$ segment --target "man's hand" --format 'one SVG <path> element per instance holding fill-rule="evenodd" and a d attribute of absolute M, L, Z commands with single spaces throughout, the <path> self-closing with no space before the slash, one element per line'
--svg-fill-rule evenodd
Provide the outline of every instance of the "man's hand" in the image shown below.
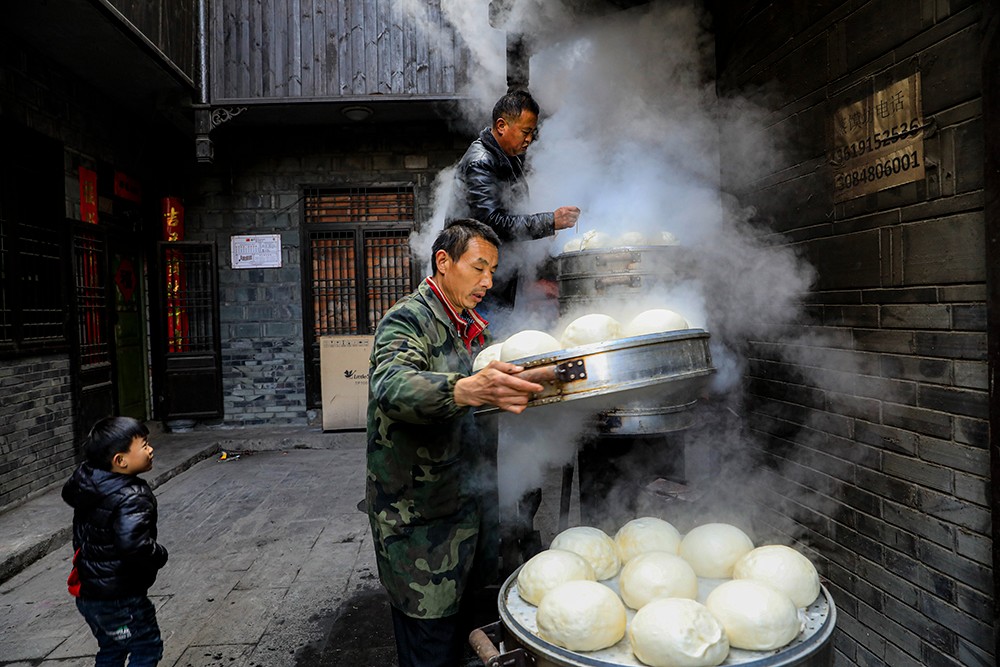
<path fill-rule="evenodd" d="M 525 409 L 533 394 L 544 391 L 544 386 L 521 378 L 516 375 L 524 371 L 523 367 L 505 362 L 494 360 L 481 370 L 471 376 L 460 379 L 455 385 L 454 394 L 457 405 L 480 406 L 486 404 L 514 413 L 520 413 Z"/>
<path fill-rule="evenodd" d="M 557 208 L 554 212 L 554 226 L 556 230 L 571 228 L 576 224 L 581 212 L 579 208 L 575 206 L 564 206 Z"/>

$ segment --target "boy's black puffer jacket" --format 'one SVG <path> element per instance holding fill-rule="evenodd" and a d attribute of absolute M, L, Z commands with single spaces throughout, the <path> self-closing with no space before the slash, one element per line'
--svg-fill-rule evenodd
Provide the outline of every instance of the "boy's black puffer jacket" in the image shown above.
<path fill-rule="evenodd" d="M 145 595 L 155 580 L 157 572 L 168 560 L 167 550 L 157 543 L 157 510 L 155 498 L 149 485 L 140 477 L 100 470 L 83 463 L 62 488 L 62 498 L 74 508 L 73 544 L 80 552 L 76 562 L 81 581 L 80 598 L 112 599 Z"/>

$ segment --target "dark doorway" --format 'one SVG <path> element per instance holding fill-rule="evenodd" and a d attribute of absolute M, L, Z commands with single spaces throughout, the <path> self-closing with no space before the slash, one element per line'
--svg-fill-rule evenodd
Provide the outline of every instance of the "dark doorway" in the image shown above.
<path fill-rule="evenodd" d="M 221 354 L 216 257 L 215 244 L 184 242 L 161 242 L 158 246 L 159 329 L 157 339 L 160 375 L 157 400 L 158 417 L 165 421 L 173 419 L 214 419 L 223 417 Z"/>
<path fill-rule="evenodd" d="M 146 321 L 146 296 L 143 256 L 137 245 L 115 242 L 111 256 L 109 276 L 113 298 L 113 341 L 115 357 L 118 414 L 144 421 L 149 418 L 148 409 L 149 402 L 148 355 Z"/>
<path fill-rule="evenodd" d="M 79 223 L 75 226 L 72 241 L 73 302 L 75 338 L 74 352 L 76 425 L 79 440 L 97 420 L 114 414 L 116 406 L 114 372 L 112 361 L 112 345 L 109 328 L 108 285 L 108 244 L 106 232 L 97 226 Z"/>

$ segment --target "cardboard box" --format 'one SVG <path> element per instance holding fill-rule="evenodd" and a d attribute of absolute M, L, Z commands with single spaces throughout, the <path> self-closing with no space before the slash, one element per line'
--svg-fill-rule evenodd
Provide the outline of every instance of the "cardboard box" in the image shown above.
<path fill-rule="evenodd" d="M 366 425 L 369 362 L 374 336 L 320 336 L 320 353 L 322 420 L 323 430 L 364 429 Z"/>

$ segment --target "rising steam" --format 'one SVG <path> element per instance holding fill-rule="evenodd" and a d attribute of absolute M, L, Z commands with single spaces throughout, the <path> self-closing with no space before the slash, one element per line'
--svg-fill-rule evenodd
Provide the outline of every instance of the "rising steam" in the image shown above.
<path fill-rule="evenodd" d="M 779 139 L 766 131 L 766 112 L 744 99 L 722 99 L 715 93 L 713 41 L 704 14 L 694 2 L 662 2 L 590 18 L 572 14 L 562 3 L 513 0 L 506 27 L 523 34 L 531 49 L 530 90 L 542 107 L 539 141 L 527 153 L 532 200 L 522 204 L 523 212 L 547 211 L 566 204 L 582 208 L 578 229 L 561 231 L 555 238 L 529 243 L 517 257 L 501 254 L 501 262 L 516 262 L 529 269 L 560 252 L 567 242 L 590 230 L 617 236 L 628 230 L 650 234 L 670 231 L 695 257 L 698 278 L 655 296 L 649 307 L 672 308 L 711 333 L 716 395 L 733 394 L 744 376 L 746 341 L 765 336 L 800 318 L 799 301 L 812 280 L 812 269 L 785 247 L 770 247 L 750 225 L 755 212 L 743 208 L 721 190 L 722 173 L 729 183 L 745 184 L 768 172 Z M 500 436 L 501 500 L 509 503 L 540 482 L 545 468 L 572 461 L 576 431 L 553 427 L 544 410 L 506 419 Z M 471 127 L 486 127 L 490 107 L 505 89 L 504 33 L 489 26 L 486 0 L 442 0 L 442 10 L 476 57 L 467 118 L 479 118 Z M 412 242 L 418 257 L 428 257 L 431 242 L 442 226 L 452 184 L 452 169 L 439 178 L 432 221 Z M 710 406 L 699 413 L 711 426 L 684 435 L 689 442 L 705 437 L 715 449 L 740 436 L 738 432 L 720 433 L 721 425 L 735 420 L 712 418 Z M 539 322 L 540 314 L 524 313 L 525 322 L 557 334 L 564 322 Z M 714 407 L 736 414 L 732 400 L 719 400 Z"/>

